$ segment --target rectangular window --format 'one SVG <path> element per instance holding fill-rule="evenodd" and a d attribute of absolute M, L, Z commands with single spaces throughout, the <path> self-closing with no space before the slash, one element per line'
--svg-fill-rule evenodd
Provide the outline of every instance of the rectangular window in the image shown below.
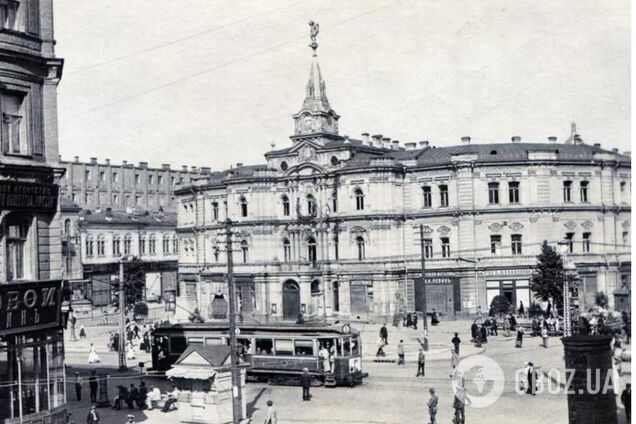
<path fill-rule="evenodd" d="M 314 351 L 313 340 L 294 340 L 294 354 L 297 356 L 314 356 Z"/>
<path fill-rule="evenodd" d="M 148 182 L 151 186 L 154 182 L 154 177 L 153 175 L 149 175 L 148 178 Z"/>
<path fill-rule="evenodd" d="M 218 221 L 219 219 L 219 206 L 218 202 L 213 202 L 212 205 L 212 218 L 214 221 Z"/>
<path fill-rule="evenodd" d="M 113 256 L 118 256 L 121 254 L 120 247 L 121 247 L 120 244 L 121 244 L 120 239 L 116 239 L 113 239 L 113 245 L 112 243 L 113 251 Z"/>
<path fill-rule="evenodd" d="M 162 248 L 163 254 L 167 254 L 170 253 L 170 240 L 168 237 L 164 236 L 162 239 Z"/>
<path fill-rule="evenodd" d="M 288 241 L 283 245 L 284 249 L 284 261 L 286 262 L 290 261 L 291 257 L 291 247 Z"/>
<path fill-rule="evenodd" d="M 90 170 L 86 170 L 85 173 L 85 179 L 86 181 L 90 180 L 91 176 L 91 172 Z"/>
<path fill-rule="evenodd" d="M 587 181 L 581 181 L 580 184 L 580 201 L 584 203 L 588 202 L 588 188 L 589 182 Z"/>
<path fill-rule="evenodd" d="M 163 184 L 163 176 L 159 175 L 161 176 L 158 176 L 158 184 L 161 185 Z"/>
<path fill-rule="evenodd" d="M 2 0 L 0 3 L 0 24 L 2 28 L 20 32 L 24 32 L 26 28 L 25 2 L 23 1 L 21 7 L 21 2 L 17 0 Z"/>
<path fill-rule="evenodd" d="M 495 255 L 498 254 L 501 244 L 501 235 L 491 235 L 490 238 L 491 254 Z"/>
<path fill-rule="evenodd" d="M 630 244 L 629 236 L 629 232 L 625 231 L 622 234 L 622 242 L 623 246 L 626 246 Z"/>
<path fill-rule="evenodd" d="M 141 255 L 146 254 L 146 242 L 145 238 L 141 238 L 140 241 L 140 253 L 143 254 Z"/>
<path fill-rule="evenodd" d="M 335 235 L 333 239 L 334 249 L 334 258 L 335 260 L 339 260 L 339 239 L 338 235 Z"/>
<path fill-rule="evenodd" d="M 568 244 L 568 251 L 569 253 L 573 253 L 574 251 L 574 233 L 566 233 L 565 238 Z"/>
<path fill-rule="evenodd" d="M 571 196 L 572 181 L 564 181 L 563 184 L 563 201 L 566 202 L 571 202 L 572 197 Z"/>
<path fill-rule="evenodd" d="M 273 355 L 273 340 L 271 339 L 255 339 L 255 354 L 258 355 Z"/>
<path fill-rule="evenodd" d="M 99 175 L 100 175 L 100 180 L 101 182 L 105 182 L 106 178 L 106 173 L 103 171 L 101 171 Z"/>
<path fill-rule="evenodd" d="M 587 232 L 582 234 L 582 240 L 583 238 L 582 245 L 582 249 L 584 253 L 589 253 L 591 250 L 591 233 Z"/>
<path fill-rule="evenodd" d="M 113 183 L 117 183 L 118 181 L 118 174 L 117 172 L 113 172 L 112 175 L 112 181 Z"/>
<path fill-rule="evenodd" d="M 512 255 L 521 255 L 522 253 L 522 235 L 517 234 L 513 234 L 512 236 L 511 234 L 511 247 Z"/>
<path fill-rule="evenodd" d="M 287 355 L 292 356 L 294 352 L 294 347 L 293 340 L 289 339 L 275 339 L 275 349 L 276 355 Z"/>
<path fill-rule="evenodd" d="M 7 229 L 6 245 L 7 257 L 7 280 L 10 281 L 23 279 L 26 277 L 25 248 L 27 240 L 28 230 L 28 226 L 27 222 L 18 222 L 14 223 L 9 223 Z"/>
<path fill-rule="evenodd" d="M 135 176 L 135 184 L 139 184 L 140 182 L 140 174 L 136 173 Z"/>
<path fill-rule="evenodd" d="M 118 205 L 119 203 L 119 196 L 117 194 L 113 194 L 112 201 L 114 205 Z"/>
<path fill-rule="evenodd" d="M 422 188 L 423 192 L 423 200 L 424 208 L 431 208 L 432 206 L 432 196 L 431 187 L 429 186 L 425 186 Z"/>
<path fill-rule="evenodd" d="M 488 188 L 489 204 L 499 204 L 499 183 L 495 182 L 491 182 L 489 183 L 488 184 Z"/>
<path fill-rule="evenodd" d="M 176 182 L 176 178 L 173 176 L 170 177 L 170 182 L 172 186 L 174 186 Z"/>
<path fill-rule="evenodd" d="M 440 207 L 448 207 L 449 205 L 449 201 L 448 186 L 446 185 L 441 185 L 439 186 L 440 198 Z"/>
<path fill-rule="evenodd" d="M 520 201 L 519 182 L 510 182 L 508 183 L 509 189 L 509 203 L 512 204 L 518 204 Z"/>
<path fill-rule="evenodd" d="M 433 256 L 433 248 L 432 239 L 424 239 L 424 244 L 425 258 L 432 258 Z"/>
<path fill-rule="evenodd" d="M 94 242 L 92 238 L 88 238 L 85 243 L 86 255 L 88 257 L 92 257 L 94 254 Z"/>
<path fill-rule="evenodd" d="M 442 251 L 442 257 L 446 258 L 450 257 L 450 243 L 449 238 L 445 237 L 440 238 L 440 239 Z"/>
<path fill-rule="evenodd" d="M 2 136 L 5 147 L 5 151 L 11 154 L 20 155 L 27 155 L 31 153 L 29 147 L 27 125 L 27 120 L 25 103 L 25 97 L 20 95 L 2 94 L 2 111 L 3 115 L 2 124 Z"/>

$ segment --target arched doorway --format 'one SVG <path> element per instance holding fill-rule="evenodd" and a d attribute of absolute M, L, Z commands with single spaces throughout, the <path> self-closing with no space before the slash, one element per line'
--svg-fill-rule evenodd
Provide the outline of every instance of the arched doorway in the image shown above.
<path fill-rule="evenodd" d="M 300 292 L 299 288 L 298 283 L 292 280 L 287 280 L 283 285 L 283 297 L 282 301 L 283 305 L 283 319 L 288 320 L 296 320 L 300 313 Z"/>
<path fill-rule="evenodd" d="M 308 315 L 317 315 L 321 314 L 322 304 L 322 290 L 321 283 L 318 279 L 311 282 L 311 307 Z"/>
<path fill-rule="evenodd" d="M 335 312 L 339 312 L 339 283 L 340 282 L 336 281 L 332 283 L 332 291 L 333 311 Z"/>

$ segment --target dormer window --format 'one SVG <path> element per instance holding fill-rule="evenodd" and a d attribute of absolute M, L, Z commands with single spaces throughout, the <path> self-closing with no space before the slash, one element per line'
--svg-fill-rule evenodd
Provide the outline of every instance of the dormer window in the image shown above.
<path fill-rule="evenodd" d="M 286 171 L 288 169 L 288 165 L 287 162 L 283 161 L 280 166 L 281 170 Z"/>
<path fill-rule="evenodd" d="M 339 159 L 335 156 L 332 156 L 330 160 L 330 162 L 332 166 L 336 166 L 340 163 Z"/>

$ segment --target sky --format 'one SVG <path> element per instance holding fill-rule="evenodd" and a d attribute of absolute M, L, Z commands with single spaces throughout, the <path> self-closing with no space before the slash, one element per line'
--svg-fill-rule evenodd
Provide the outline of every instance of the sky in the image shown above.
<path fill-rule="evenodd" d="M 461 136 L 471 136 L 474 143 L 504 142 L 517 135 L 525 141 L 544 142 L 548 136 L 568 137 L 572 120 L 586 143 L 600 142 L 606 148 L 630 150 L 630 9 L 628 0 L 537 0 L 529 2 L 456 0 L 342 0 L 301 1 L 263 0 L 237 1 L 207 0 L 54 0 L 56 54 L 65 59 L 63 78 L 58 88 L 60 152 L 64 159 L 96 157 L 113 161 L 148 162 L 153 167 L 167 162 L 175 168 L 185 165 L 221 169 L 240 162 L 247 164 L 264 163 L 264 152 L 290 146 L 293 127 L 291 115 L 301 108 L 311 62 L 308 21 L 320 23 L 318 56 L 331 105 L 340 116 L 340 132 L 356 139 L 365 131 L 405 142 L 428 140 L 435 146 L 459 145 Z"/>

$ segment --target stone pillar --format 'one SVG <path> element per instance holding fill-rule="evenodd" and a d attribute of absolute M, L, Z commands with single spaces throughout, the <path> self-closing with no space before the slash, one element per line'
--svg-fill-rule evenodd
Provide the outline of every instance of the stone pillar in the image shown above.
<path fill-rule="evenodd" d="M 593 424 L 597 423 L 612 424 L 617 424 L 617 410 L 615 393 L 612 385 L 610 390 L 603 390 L 610 385 L 606 384 L 612 377 L 612 352 L 610 347 L 611 337 L 607 336 L 572 336 L 563 338 L 566 372 L 575 372 L 568 390 L 568 412 L 570 424 Z M 592 395 L 591 391 L 599 391 Z"/>

